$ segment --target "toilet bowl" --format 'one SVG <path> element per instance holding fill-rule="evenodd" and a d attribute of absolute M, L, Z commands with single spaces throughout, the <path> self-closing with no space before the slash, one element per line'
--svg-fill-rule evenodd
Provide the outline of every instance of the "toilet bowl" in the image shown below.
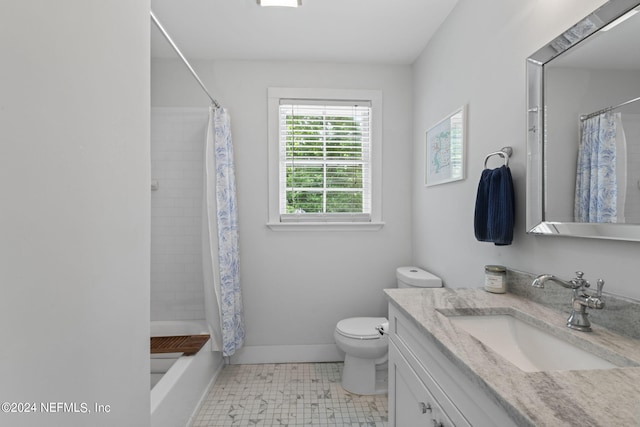
<path fill-rule="evenodd" d="M 377 394 L 386 393 L 386 377 L 381 374 L 376 375 L 376 369 L 381 370 L 383 364 L 387 361 L 388 353 L 388 337 L 379 333 L 376 327 L 386 322 L 387 318 L 361 317 L 341 320 L 336 326 L 334 336 L 336 344 L 345 354 L 344 366 L 341 381 L 342 387 L 349 392 L 357 394 Z"/>
<path fill-rule="evenodd" d="M 387 377 L 388 337 L 378 330 L 388 327 L 388 320 L 383 317 L 355 317 L 342 320 L 337 323 L 334 333 L 335 344 L 345 353 L 344 365 L 341 382 L 342 387 L 351 393 L 364 395 L 383 394 L 387 392 Z M 398 288 L 407 288 L 442 287 L 441 279 L 426 271 L 416 267 L 399 267 L 396 271 L 397 282 Z"/>

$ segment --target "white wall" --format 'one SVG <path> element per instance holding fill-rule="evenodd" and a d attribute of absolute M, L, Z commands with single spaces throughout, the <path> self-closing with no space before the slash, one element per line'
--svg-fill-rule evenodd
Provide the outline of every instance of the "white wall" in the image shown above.
<path fill-rule="evenodd" d="M 627 143 L 627 155 L 628 159 L 627 176 L 627 191 L 625 203 L 625 219 L 631 223 L 640 223 L 640 113 L 628 113 L 624 112 L 622 121 Z"/>
<path fill-rule="evenodd" d="M 149 1 L 109 2 L 90 0 L 0 2 L 0 51 L 3 55 L 0 70 L 0 307 L 0 402 L 34 402 L 39 413 L 17 414 L 0 412 L 0 426 L 147 426 L 149 413 L 149 14 Z M 110 414 L 40 413 L 40 403 L 73 403 L 81 411 L 80 403 L 110 405 Z"/>
<path fill-rule="evenodd" d="M 528 56 L 603 3 L 599 0 L 574 0 L 559 2 L 552 0 L 530 0 L 519 2 L 500 0 L 489 2 L 460 0 L 453 12 L 414 65 L 414 132 L 413 217 L 414 251 L 415 263 L 440 275 L 449 287 L 482 286 L 484 264 L 499 264 L 534 273 L 546 272 L 570 279 L 576 270 L 584 270 L 588 279 L 604 278 L 609 292 L 640 299 L 640 287 L 637 283 L 635 266 L 640 252 L 640 243 L 590 240 L 586 239 L 525 235 L 526 118 L 525 109 L 525 61 Z M 476 241 L 473 232 L 473 214 L 477 185 L 485 155 L 506 145 L 513 145 L 514 153 L 510 163 L 514 179 L 517 207 L 513 246 L 501 247 Z M 424 131 L 457 107 L 465 103 L 469 105 L 469 136 L 467 156 L 468 178 L 464 181 L 427 188 L 423 186 Z"/>
<path fill-rule="evenodd" d="M 337 321 L 345 317 L 386 315 L 386 301 L 381 289 L 395 285 L 395 268 L 411 261 L 411 195 L 406 183 L 410 183 L 411 149 L 411 70 L 409 66 L 389 66 L 312 63 L 230 61 L 204 62 L 193 61 L 193 65 L 214 96 L 230 111 L 235 151 L 239 217 L 241 277 L 246 321 L 246 348 L 235 361 L 255 361 L 255 357 L 282 361 L 281 357 L 306 359 L 335 357 L 333 333 Z M 267 228 L 267 87 L 278 87 L 297 87 L 379 89 L 383 91 L 384 120 L 383 127 L 383 219 L 386 224 L 380 232 L 276 232 Z M 153 60 L 152 65 L 152 105 L 162 107 L 206 107 L 209 101 L 181 63 L 173 60 Z"/>

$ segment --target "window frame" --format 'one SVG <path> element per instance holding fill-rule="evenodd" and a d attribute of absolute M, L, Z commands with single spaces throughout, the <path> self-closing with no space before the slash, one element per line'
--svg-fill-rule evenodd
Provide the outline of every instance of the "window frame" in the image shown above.
<path fill-rule="evenodd" d="M 382 91 L 376 90 L 296 88 L 275 88 L 268 88 L 268 192 L 269 204 L 267 225 L 270 229 L 278 231 L 298 230 L 341 231 L 355 230 L 370 231 L 379 230 L 384 224 L 382 220 L 382 190 Z M 371 157 L 370 161 L 371 179 L 371 211 L 370 216 L 365 222 L 362 215 L 343 216 L 339 221 L 322 219 L 322 215 L 312 215 L 296 217 L 291 214 L 286 215 L 286 221 L 280 216 L 280 175 L 279 107 L 282 99 L 295 99 L 325 102 L 366 101 L 371 104 Z"/>

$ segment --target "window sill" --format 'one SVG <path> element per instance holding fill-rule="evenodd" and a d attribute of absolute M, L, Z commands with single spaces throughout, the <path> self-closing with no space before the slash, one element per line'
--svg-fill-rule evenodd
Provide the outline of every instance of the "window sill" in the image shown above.
<path fill-rule="evenodd" d="M 385 222 L 364 222 L 360 223 L 356 222 L 277 222 L 271 222 L 266 225 L 273 231 L 378 231 L 384 226 Z"/>

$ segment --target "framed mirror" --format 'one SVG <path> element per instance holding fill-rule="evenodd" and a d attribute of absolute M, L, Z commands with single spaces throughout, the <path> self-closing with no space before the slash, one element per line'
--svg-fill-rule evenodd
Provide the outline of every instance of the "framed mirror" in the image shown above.
<path fill-rule="evenodd" d="M 537 234 L 640 241 L 640 0 L 611 0 L 527 58 L 527 120 L 528 126 L 527 149 L 527 232 Z"/>

